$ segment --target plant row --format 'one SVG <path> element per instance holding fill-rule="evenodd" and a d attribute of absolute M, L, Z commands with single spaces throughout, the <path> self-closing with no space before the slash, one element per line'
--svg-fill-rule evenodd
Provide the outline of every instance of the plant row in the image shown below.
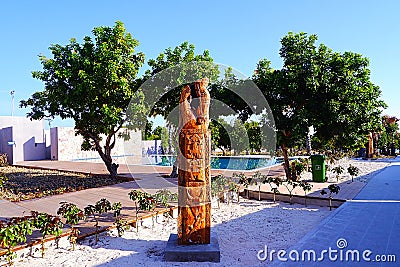
<path fill-rule="evenodd" d="M 237 202 L 239 202 L 240 186 L 243 186 L 246 190 L 246 197 L 249 198 L 249 192 L 248 187 L 252 185 L 258 185 L 258 200 L 261 201 L 261 186 L 264 184 L 268 184 L 273 195 L 273 201 L 276 202 L 276 194 L 279 193 L 279 187 L 284 186 L 289 193 L 290 204 L 292 204 L 293 192 L 298 187 L 302 189 L 304 193 L 304 205 L 307 206 L 307 193 L 311 191 L 313 185 L 305 181 L 300 181 L 284 180 L 277 177 L 271 177 L 267 175 L 261 174 L 261 172 L 256 172 L 251 176 L 247 176 L 242 173 L 234 173 L 232 177 L 226 177 L 223 175 L 219 175 L 212 178 L 211 185 L 211 191 L 212 195 L 217 201 L 219 206 L 221 199 L 225 200 L 229 203 L 232 202 L 235 195 L 237 196 Z M 340 189 L 339 185 L 332 184 L 328 186 L 329 194 L 324 190 L 320 191 L 321 195 L 327 194 L 330 201 L 329 206 L 331 210 L 332 204 L 333 194 L 338 194 Z"/>
<path fill-rule="evenodd" d="M 99 223 L 102 216 L 113 210 L 114 224 L 117 229 L 119 238 L 129 226 L 127 221 L 121 215 L 122 206 L 120 201 L 112 204 L 109 200 L 102 198 L 94 204 L 89 204 L 81 210 L 75 203 L 61 202 L 57 212 L 58 217 L 43 212 L 31 211 L 31 215 L 20 217 L 14 217 L 7 220 L 0 220 L 0 248 L 8 249 L 4 256 L 10 266 L 17 255 L 13 250 L 14 247 L 27 241 L 28 236 L 31 236 L 34 230 L 38 230 L 41 234 L 41 254 L 44 258 L 45 250 L 45 240 L 47 236 L 52 235 L 58 239 L 63 230 L 64 224 L 69 225 L 69 240 L 71 245 L 71 249 L 74 250 L 80 232 L 76 226 L 79 222 L 89 218 L 93 219 L 95 230 L 95 239 L 97 244 L 100 227 Z M 177 200 L 177 194 L 173 194 L 169 190 L 163 189 L 158 191 L 153 195 L 137 190 L 132 190 L 129 194 L 129 198 L 134 201 L 135 205 L 136 225 L 138 228 L 138 215 L 140 211 L 154 211 L 157 206 L 168 207 L 170 202 Z"/>

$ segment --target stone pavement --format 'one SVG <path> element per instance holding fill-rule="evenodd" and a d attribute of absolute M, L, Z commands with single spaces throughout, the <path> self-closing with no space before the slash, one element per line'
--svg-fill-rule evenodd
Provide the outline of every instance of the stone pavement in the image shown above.
<path fill-rule="evenodd" d="M 128 197 L 128 193 L 133 189 L 140 188 L 149 193 L 153 194 L 160 189 L 164 188 L 177 193 L 176 179 L 163 178 L 171 172 L 172 167 L 136 165 L 125 165 L 121 164 L 118 170 L 121 178 L 135 180 L 119 184 L 98 188 L 94 188 L 75 192 L 18 202 L 11 202 L 0 199 L 0 219 L 3 219 L 16 216 L 22 216 L 34 210 L 51 214 L 55 214 L 61 201 L 66 201 L 74 203 L 82 208 L 89 204 L 93 204 L 102 198 L 106 198 L 111 202 L 121 201 L 123 207 L 129 209 L 133 209 L 133 203 Z M 64 161 L 22 161 L 14 165 L 17 166 L 46 169 L 103 175 L 109 173 L 103 163 L 76 162 Z M 280 176 L 283 174 L 283 169 L 280 166 L 269 169 L 270 174 Z M 216 171 L 212 170 L 212 175 L 222 174 L 227 175 L 232 175 L 234 171 Z M 249 176 L 253 172 L 248 172 Z"/>
<path fill-rule="evenodd" d="M 274 261 L 271 265 L 269 257 L 264 265 L 273 266 L 399 266 L 400 258 L 400 247 L 399 243 L 400 237 L 400 160 L 396 160 L 389 166 L 372 178 L 354 199 L 345 203 L 326 218 L 295 245 L 286 251 L 286 262 L 280 261 L 275 253 L 273 257 Z M 299 261 L 293 261 L 288 257 L 296 258 L 299 253 Z M 316 253 L 315 260 L 312 252 Z"/>
<path fill-rule="evenodd" d="M 161 167 L 154 168 L 149 166 L 131 166 L 132 170 L 132 175 L 127 165 L 123 165 L 119 169 L 121 178 L 134 178 L 135 180 L 118 184 L 57 195 L 36 199 L 18 202 L 11 202 L 0 199 L 0 219 L 29 214 L 30 210 L 34 210 L 51 214 L 55 214 L 59 206 L 59 202 L 66 201 L 74 203 L 83 208 L 89 204 L 93 204 L 102 198 L 107 198 L 111 203 L 120 201 L 123 207 L 132 208 L 134 203 L 129 199 L 128 194 L 132 189 L 141 188 L 147 192 L 153 194 L 161 188 L 165 188 L 171 191 L 177 191 L 176 185 L 160 177 L 170 172 L 169 168 Z M 55 169 L 65 171 L 98 174 L 106 174 L 108 173 L 103 163 L 70 162 L 56 161 L 26 161 L 17 163 L 16 166 L 30 167 L 48 169 Z"/>
<path fill-rule="evenodd" d="M 171 167 L 138 165 L 125 165 L 121 164 L 119 168 L 119 177 L 134 180 L 126 183 L 108 186 L 59 195 L 19 202 L 12 202 L 0 200 L 0 219 L 16 216 L 21 216 L 25 213 L 35 210 L 46 212 L 52 214 L 56 212 L 60 201 L 67 201 L 78 204 L 81 208 L 102 198 L 107 198 L 112 202 L 121 201 L 123 205 L 133 206 L 127 195 L 133 188 L 140 188 L 145 191 L 154 194 L 158 189 L 165 188 L 173 192 L 177 192 L 177 179 L 163 178 L 171 172 Z M 76 162 L 64 161 L 23 161 L 16 164 L 16 166 L 37 168 L 96 174 L 109 174 L 103 163 Z M 361 189 L 365 186 L 366 182 L 356 181 L 352 183 L 342 182 L 339 194 L 334 198 L 346 200 L 353 199 Z M 282 166 L 275 166 L 269 169 L 264 169 L 261 173 L 279 177 L 284 176 L 284 171 Z M 310 196 L 320 196 L 319 192 L 322 188 L 326 188 L 330 183 L 314 183 Z M 220 170 L 212 170 L 210 174 L 214 175 L 223 174 L 227 176 L 232 176 L 235 171 L 228 170 L 224 171 Z M 296 188 L 293 195 L 303 195 L 304 193 L 301 188 Z M 262 185 L 262 191 L 271 192 L 269 185 Z M 278 189 L 282 193 L 288 193 L 286 188 L 282 186 Z M 255 171 L 245 171 L 246 175 L 252 175 Z M 249 188 L 258 190 L 257 186 Z"/>
<path fill-rule="evenodd" d="M 396 261 L 400 261 L 400 247 L 397 242 L 400 238 L 400 195 L 398 191 L 400 187 L 400 159 L 388 167 L 379 172 L 372 174 L 373 178 L 367 183 L 353 183 L 343 186 L 341 192 L 345 187 L 348 192 L 342 195 L 342 199 L 354 199 L 345 203 L 324 220 L 293 247 L 287 251 L 294 249 L 300 252 L 306 249 L 314 249 L 317 253 L 315 262 L 311 261 L 293 262 L 279 262 L 275 252 L 273 266 L 399 266 L 394 263 L 365 262 L 362 258 L 362 251 L 371 250 L 372 254 L 367 256 L 371 259 L 377 255 L 396 255 Z M 132 189 L 141 188 L 151 194 L 161 188 L 166 188 L 172 191 L 177 191 L 176 179 L 162 178 L 171 171 L 171 167 L 137 166 L 131 166 L 121 165 L 119 169 L 121 177 L 135 180 L 114 185 L 80 191 L 20 202 L 11 202 L 0 199 L 0 219 L 16 216 L 20 216 L 33 210 L 55 214 L 61 201 L 66 201 L 75 203 L 82 208 L 88 204 L 92 204 L 102 198 L 106 198 L 112 202 L 121 201 L 124 208 L 122 213 L 132 215 L 133 208 L 133 202 L 129 200 L 128 194 Z M 108 174 L 107 170 L 102 163 L 42 161 L 34 162 L 20 162 L 20 166 L 98 174 Z M 324 249 L 338 250 L 337 240 L 347 243 L 346 247 L 340 250 L 345 261 L 347 251 L 356 249 L 360 250 L 360 262 L 340 261 L 341 260 L 331 261 L 327 252 L 322 262 L 317 260 Z M 274 167 L 268 174 L 275 176 L 284 176 L 282 167 Z M 330 183 L 321 183 L 315 186 L 313 194 L 317 194 L 320 187 L 325 187 Z M 113 223 L 109 221 L 101 223 L 102 227 Z M 229 176 L 233 172 L 226 172 L 222 174 Z M 221 171 L 212 171 L 213 176 Z M 246 175 L 252 175 L 248 171 Z M 264 264 L 268 265 L 269 261 Z"/>

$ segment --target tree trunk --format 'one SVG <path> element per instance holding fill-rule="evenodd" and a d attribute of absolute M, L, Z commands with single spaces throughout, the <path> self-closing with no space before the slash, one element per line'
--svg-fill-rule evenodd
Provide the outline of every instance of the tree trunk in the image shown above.
<path fill-rule="evenodd" d="M 287 180 L 290 180 L 291 178 L 291 176 L 289 168 L 289 164 L 288 153 L 287 148 L 285 144 L 282 144 L 282 149 L 284 160 L 284 168 Z"/>
<path fill-rule="evenodd" d="M 291 168 L 291 180 L 293 181 L 297 181 L 296 165 L 294 161 L 292 161 Z"/>
<path fill-rule="evenodd" d="M 112 162 L 111 151 L 114 147 L 115 145 L 115 132 L 113 135 L 109 135 L 106 140 L 106 143 L 104 147 L 104 152 L 100 144 L 99 139 L 98 137 L 93 135 L 89 135 L 92 140 L 94 141 L 96 150 L 99 154 L 103 161 L 106 166 L 107 169 L 110 174 L 110 178 L 115 179 L 117 176 L 117 170 L 120 164 L 116 164 Z M 114 139 L 112 143 L 110 144 L 112 136 Z"/>
<path fill-rule="evenodd" d="M 225 149 L 221 146 L 215 146 L 218 148 L 222 151 L 222 156 L 225 156 L 226 154 Z"/>
<path fill-rule="evenodd" d="M 170 175 L 170 178 L 176 178 L 178 177 L 177 166 L 177 161 L 176 159 L 173 165 L 172 171 Z"/>
<path fill-rule="evenodd" d="M 390 155 L 392 156 L 396 156 L 395 150 L 395 146 L 393 142 L 390 147 Z"/>
<path fill-rule="evenodd" d="M 98 149 L 98 152 L 100 155 L 103 161 L 106 166 L 107 169 L 110 174 L 110 178 L 115 179 L 117 176 L 117 170 L 119 166 L 119 164 L 116 164 L 112 162 L 112 158 L 110 154 L 106 154 L 102 151 L 101 150 L 99 151 Z"/>
<path fill-rule="evenodd" d="M 311 155 L 312 146 L 311 145 L 311 138 L 310 131 L 308 131 L 306 138 L 306 147 L 307 155 Z"/>
<path fill-rule="evenodd" d="M 112 158 L 111 161 L 109 163 L 105 163 L 108 171 L 109 171 L 110 175 L 110 178 L 114 179 L 116 178 L 118 173 L 117 170 L 119 166 L 119 164 L 112 163 Z"/>

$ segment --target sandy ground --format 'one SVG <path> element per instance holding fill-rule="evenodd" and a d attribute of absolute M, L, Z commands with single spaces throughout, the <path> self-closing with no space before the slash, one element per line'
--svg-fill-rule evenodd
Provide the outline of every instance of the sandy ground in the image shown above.
<path fill-rule="evenodd" d="M 328 165 L 327 164 L 326 182 L 322 183 L 318 182 L 312 182 L 312 173 L 306 171 L 301 174 L 300 180 L 309 181 L 313 187 L 307 195 L 316 196 L 320 196 L 320 191 L 333 183 L 341 186 L 341 192 L 333 197 L 343 199 L 352 199 L 378 171 L 390 165 L 390 162 L 378 161 L 357 160 L 345 158 Z M 350 165 L 355 166 L 360 169 L 357 177 L 354 177 L 354 183 L 351 182 L 351 177 L 347 170 Z M 338 179 L 336 178 L 336 174 L 331 171 L 334 167 L 341 165 L 344 168 L 343 173 L 339 175 Z M 271 186 L 267 184 L 261 184 L 261 190 L 267 192 L 271 192 Z M 298 195 L 304 195 L 304 191 L 299 187 L 294 189 L 293 194 Z M 278 188 L 280 193 L 289 194 L 288 190 L 282 185 Z M 248 188 L 254 190 L 258 190 L 258 185 L 253 185 Z M 347 190 L 355 191 L 347 195 Z"/>
<path fill-rule="evenodd" d="M 242 199 L 241 203 L 221 204 L 220 209 L 213 209 L 212 220 L 212 232 L 218 235 L 221 253 L 221 263 L 196 263 L 196 266 L 266 266 L 257 257 L 257 252 L 267 245 L 269 249 L 284 249 L 295 243 L 331 212 L 326 207 L 305 207 L 301 205 L 281 203 L 250 201 Z M 151 225 L 140 227 L 138 234 L 135 229 L 130 229 L 121 237 L 117 237 L 116 230 L 101 234 L 99 244 L 94 244 L 94 238 L 87 238 L 78 245 L 75 251 L 70 251 L 68 242 L 63 241 L 58 249 L 54 247 L 48 248 L 44 259 L 40 258 L 40 251 L 34 252 L 31 256 L 16 259 L 14 266 L 136 266 L 193 266 L 193 263 L 167 263 L 163 261 L 163 252 L 170 233 L 176 233 L 176 219 L 165 219 L 156 223 L 153 230 Z"/>
<path fill-rule="evenodd" d="M 212 232 L 217 234 L 221 251 L 221 263 L 195 263 L 195 266 L 267 266 L 268 262 L 261 262 L 257 257 L 257 252 L 267 245 L 269 250 L 287 249 L 299 240 L 330 213 L 328 207 L 307 207 L 297 204 L 290 205 L 286 203 L 273 203 L 269 201 L 261 201 L 241 199 L 241 203 L 221 204 L 220 209 L 213 209 L 212 220 Z M 177 231 L 176 219 L 163 218 L 152 228 L 150 223 L 140 228 L 138 234 L 134 228 L 129 230 L 121 237 L 117 237 L 115 230 L 101 235 L 99 243 L 95 244 L 93 237 L 83 240 L 74 251 L 69 251 L 69 244 L 67 240 L 61 242 L 59 248 L 49 244 L 44 259 L 40 258 L 40 251 L 34 251 L 31 256 L 22 257 L 15 260 L 14 266 L 113 266 L 194 266 L 194 263 L 166 263 L 163 259 L 163 252 L 170 234 Z M 338 163 L 343 166 L 345 171 L 340 178 L 341 182 L 351 179 L 346 170 L 349 163 L 360 168 L 359 178 L 366 182 L 374 175 L 370 174 L 386 166 L 390 163 L 343 160 Z M 304 179 L 308 178 L 306 173 Z"/>
<path fill-rule="evenodd" d="M 373 173 L 390 165 L 389 162 L 369 160 L 370 161 L 360 159 L 358 160 L 345 158 L 330 164 L 327 173 L 327 178 L 329 182 L 337 183 L 336 174 L 331 171 L 337 166 L 342 166 L 344 169 L 343 173 L 339 177 L 339 182 L 347 181 L 351 181 L 351 177 L 347 170 L 350 165 L 357 167 L 360 171 L 357 177 L 353 178 L 356 179 L 354 180 L 367 182 L 371 178 Z M 311 172 L 307 172 L 302 178 L 306 180 L 310 179 L 311 181 L 312 177 Z"/>

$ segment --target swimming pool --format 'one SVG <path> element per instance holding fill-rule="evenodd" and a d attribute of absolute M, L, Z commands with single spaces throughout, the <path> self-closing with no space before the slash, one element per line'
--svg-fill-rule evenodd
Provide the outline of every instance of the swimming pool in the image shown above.
<path fill-rule="evenodd" d="M 211 169 L 216 169 L 239 170 L 253 170 L 266 167 L 271 166 L 277 163 L 275 159 L 268 156 L 211 156 Z M 142 159 L 144 165 L 168 166 L 172 166 L 175 160 L 176 156 L 166 155 L 150 155 Z"/>

